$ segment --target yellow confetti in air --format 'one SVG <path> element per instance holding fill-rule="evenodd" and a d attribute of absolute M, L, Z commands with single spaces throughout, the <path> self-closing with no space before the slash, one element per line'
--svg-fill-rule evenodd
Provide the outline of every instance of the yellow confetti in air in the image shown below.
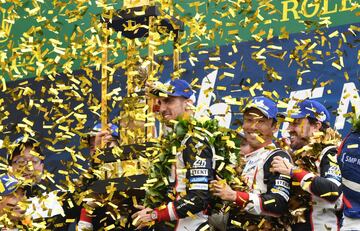
<path fill-rule="evenodd" d="M 229 165 L 228 165 L 224 168 L 233 174 L 237 173 L 236 172 L 236 170 L 232 167 Z"/>
<path fill-rule="evenodd" d="M 176 8 L 183 13 L 184 12 L 185 12 L 184 8 L 179 5 L 180 4 L 175 4 L 175 8 Z"/>
<path fill-rule="evenodd" d="M 116 227 L 114 226 L 116 225 L 112 224 L 108 226 L 103 229 L 107 231 L 108 230 L 114 229 Z"/>
<path fill-rule="evenodd" d="M 210 227 L 207 223 L 205 226 L 200 229 L 200 231 L 203 231 L 211 229 L 210 228 Z"/>
<path fill-rule="evenodd" d="M 5 188 L 1 180 L 0 183 L 0 193 L 3 193 L 5 190 Z"/>
<path fill-rule="evenodd" d="M 264 223 L 266 220 L 265 221 L 264 217 L 258 225 L 258 228 L 261 228 Z"/>
<path fill-rule="evenodd" d="M 190 218 L 195 219 L 198 217 L 189 211 L 186 212 L 188 213 L 186 213 L 188 217 L 192 217 Z"/>
<path fill-rule="evenodd" d="M 224 72 L 224 75 L 229 77 L 234 78 L 234 74 L 232 73 Z"/>
<path fill-rule="evenodd" d="M 67 201 L 70 208 L 73 208 L 74 206 L 74 205 L 71 199 L 69 198 Z"/>
<path fill-rule="evenodd" d="M 234 225 L 238 227 L 241 227 L 241 222 L 239 222 L 235 220 L 231 220 L 230 222 L 233 226 Z"/>
<path fill-rule="evenodd" d="M 278 50 L 282 50 L 283 48 L 281 46 L 269 45 L 268 44 L 267 48 L 272 49 Z"/>
<path fill-rule="evenodd" d="M 149 179 L 145 182 L 149 184 L 151 183 L 154 183 L 158 181 L 159 180 L 155 178 L 153 179 Z"/>
<path fill-rule="evenodd" d="M 163 183 L 164 181 L 165 185 L 169 185 L 169 182 L 167 178 L 165 177 L 163 177 Z"/>
<path fill-rule="evenodd" d="M 138 205 L 137 201 L 136 196 L 132 196 L 132 201 L 134 206 L 137 206 Z"/>
<path fill-rule="evenodd" d="M 331 38 L 339 36 L 339 32 L 337 30 L 335 31 L 328 35 L 330 36 L 327 37 Z"/>
<path fill-rule="evenodd" d="M 221 162 L 221 163 L 218 168 L 217 171 L 221 171 L 224 167 L 225 166 L 225 162 Z"/>
<path fill-rule="evenodd" d="M 273 28 L 270 28 L 267 36 L 267 40 L 269 40 L 273 38 Z"/>
<path fill-rule="evenodd" d="M 114 208 L 117 209 L 118 207 L 118 206 L 111 202 L 108 202 L 108 206 L 109 205 Z"/>
<path fill-rule="evenodd" d="M 338 63 L 334 62 L 332 62 L 332 66 L 339 70 L 343 69 L 342 68 Z"/>
<path fill-rule="evenodd" d="M 260 143 L 264 143 L 266 141 L 264 139 L 257 134 L 256 133 L 256 138 Z"/>
<path fill-rule="evenodd" d="M 23 118 L 23 120 L 22 121 L 28 125 L 31 126 L 35 125 L 34 124 L 33 122 L 28 120 L 27 118 Z"/>
<path fill-rule="evenodd" d="M 216 25 L 220 26 L 224 23 L 223 22 L 213 18 L 210 20 L 216 24 Z"/>
<path fill-rule="evenodd" d="M 276 201 L 275 199 L 271 199 L 271 200 L 264 201 L 264 203 L 265 205 L 273 203 L 277 202 Z"/>
<path fill-rule="evenodd" d="M 239 30 L 237 29 L 235 30 L 229 30 L 228 33 L 230 35 L 235 35 L 239 33 Z"/>
<path fill-rule="evenodd" d="M 337 192 L 330 192 L 320 195 L 320 197 L 326 197 L 333 196 L 337 196 L 340 194 Z"/>
<path fill-rule="evenodd" d="M 357 149 L 359 147 L 358 144 L 350 144 L 346 146 L 348 147 L 346 148 L 351 149 Z"/>
<path fill-rule="evenodd" d="M 233 52 L 236 53 L 238 52 L 238 50 L 235 44 L 233 45 L 232 46 Z"/>

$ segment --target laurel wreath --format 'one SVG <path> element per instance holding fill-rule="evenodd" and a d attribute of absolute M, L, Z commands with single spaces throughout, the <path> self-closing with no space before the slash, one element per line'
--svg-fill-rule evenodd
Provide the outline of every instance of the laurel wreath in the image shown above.
<path fill-rule="evenodd" d="M 175 193 L 169 182 L 169 177 L 171 173 L 172 165 L 176 162 L 175 151 L 180 151 L 185 148 L 181 144 L 185 137 L 206 138 L 206 139 L 210 146 L 214 147 L 216 156 L 221 161 L 217 161 L 216 174 L 228 182 L 233 182 L 236 174 L 234 167 L 236 166 L 239 155 L 239 149 L 240 139 L 238 139 L 238 135 L 235 131 L 219 126 L 218 120 L 210 119 L 202 120 L 189 119 L 178 121 L 174 128 L 173 132 L 160 139 L 158 144 L 159 150 L 157 154 L 152 157 L 152 166 L 150 169 L 146 186 L 146 196 L 144 202 L 145 205 L 153 208 L 158 207 L 175 198 Z M 216 202 L 216 200 L 211 201 Z"/>
<path fill-rule="evenodd" d="M 357 119 L 356 116 L 354 116 L 352 120 L 352 127 L 353 131 L 358 132 L 360 132 L 360 115 Z"/>

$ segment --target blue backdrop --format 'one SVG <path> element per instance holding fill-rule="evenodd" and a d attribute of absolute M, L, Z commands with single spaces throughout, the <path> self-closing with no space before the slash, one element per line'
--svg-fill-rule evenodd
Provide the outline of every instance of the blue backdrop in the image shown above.
<path fill-rule="evenodd" d="M 332 114 L 332 123 L 343 135 L 350 130 L 350 124 L 341 117 L 352 110 L 351 105 L 360 108 L 360 100 L 358 95 L 360 71 L 359 56 L 359 31 L 360 23 L 352 25 L 345 25 L 328 29 L 319 30 L 312 33 L 291 34 L 289 38 L 280 40 L 276 38 L 259 43 L 254 41 L 237 43 L 205 50 L 199 50 L 188 53 L 183 53 L 181 58 L 184 62 L 181 67 L 186 70 L 182 77 L 190 82 L 197 80 L 194 85 L 198 106 L 204 106 L 203 113 L 208 106 L 212 112 L 225 118 L 222 122 L 224 126 L 237 127 L 236 121 L 241 118 L 241 106 L 250 96 L 265 94 L 277 100 L 282 111 L 286 111 L 292 104 L 292 97 L 311 97 L 316 98 L 326 106 Z M 33 127 L 40 135 L 45 146 L 46 162 L 48 170 L 56 175 L 58 180 L 64 179 L 64 175 L 58 174 L 58 170 L 67 170 L 71 174 L 76 174 L 80 171 L 78 167 L 74 165 L 69 151 L 63 149 L 66 147 L 83 154 L 86 160 L 76 159 L 81 166 L 86 166 L 87 148 L 79 149 L 79 133 L 89 130 L 99 118 L 100 86 L 100 72 L 75 71 L 74 79 L 60 74 L 54 81 L 46 77 L 42 80 L 36 79 L 30 79 L 8 83 L 8 89 L 1 93 L 2 102 L 1 123 L 4 127 L 0 138 L 13 140 L 25 129 L 19 129 L 19 124 L 24 124 L 24 118 L 34 123 Z M 109 87 L 109 92 L 120 87 L 122 91 L 116 91 L 109 103 L 110 111 L 110 118 L 118 117 L 120 109 L 119 105 L 120 97 L 126 94 L 126 79 L 123 70 L 117 70 L 114 76 L 114 81 Z M 161 81 L 169 80 L 172 69 L 172 61 L 163 61 L 164 70 L 161 74 Z M 84 126 L 79 126 L 79 115 L 86 115 Z M 83 103 L 83 107 L 75 109 L 78 105 Z M 2 149 L 3 157 L 6 153 L 6 149 Z M 70 131 L 64 131 L 64 127 L 68 127 Z"/>

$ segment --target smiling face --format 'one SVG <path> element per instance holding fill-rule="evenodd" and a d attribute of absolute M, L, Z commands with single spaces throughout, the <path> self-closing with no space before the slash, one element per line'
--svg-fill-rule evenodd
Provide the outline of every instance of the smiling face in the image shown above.
<path fill-rule="evenodd" d="M 40 157 L 36 156 L 33 152 L 37 152 L 36 151 L 34 147 L 30 145 L 26 145 L 24 149 L 22 150 L 21 150 L 20 154 L 14 156 L 11 163 L 11 166 L 15 175 L 24 178 L 24 180 L 29 181 L 29 183 L 36 184 L 34 183 L 40 182 L 44 167 L 43 163 Z"/>
<path fill-rule="evenodd" d="M 262 114 L 258 109 L 250 108 L 245 111 L 244 115 L 243 128 L 246 140 L 254 151 L 268 145 L 272 142 L 273 134 L 276 130 L 276 123 L 274 123 L 273 119 L 269 119 Z"/>
<path fill-rule="evenodd" d="M 310 138 L 314 133 L 315 132 L 319 131 L 321 127 L 321 122 L 310 123 L 310 121 L 306 118 L 300 118 L 298 119 L 294 119 L 293 122 L 289 123 L 288 130 L 290 137 L 290 146 L 293 150 L 297 150 L 308 144 Z"/>
<path fill-rule="evenodd" d="M 187 112 L 189 111 L 189 104 L 193 103 L 190 99 L 186 99 L 182 97 L 168 96 L 170 97 L 159 97 L 158 99 L 159 111 L 163 120 L 167 122 L 171 120 L 175 120 L 182 116 Z"/>
<path fill-rule="evenodd" d="M 240 154 L 242 155 L 246 155 L 252 152 L 252 149 L 249 143 L 244 139 L 243 138 L 243 142 L 242 140 L 239 149 L 240 147 Z"/>

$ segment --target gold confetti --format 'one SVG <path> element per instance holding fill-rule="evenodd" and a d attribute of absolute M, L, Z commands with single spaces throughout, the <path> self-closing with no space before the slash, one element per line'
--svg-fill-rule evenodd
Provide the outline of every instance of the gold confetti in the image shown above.
<path fill-rule="evenodd" d="M 334 62 L 332 62 L 332 66 L 339 70 L 343 69 L 342 68 L 338 63 Z"/>
<path fill-rule="evenodd" d="M 264 201 L 264 203 L 265 205 L 273 203 L 277 202 L 276 201 L 275 199 L 271 199 L 271 200 Z"/>
<path fill-rule="evenodd" d="M 112 224 L 108 226 L 103 229 L 107 231 L 108 230 L 115 229 L 115 225 L 113 224 Z"/>
<path fill-rule="evenodd" d="M 231 220 L 230 222 L 233 226 L 234 225 L 238 227 L 241 227 L 241 223 L 235 220 Z"/>
<path fill-rule="evenodd" d="M 188 217 L 193 218 L 191 219 L 196 219 L 196 215 L 195 215 L 189 211 L 186 212 L 186 213 Z"/>
<path fill-rule="evenodd" d="M 346 148 L 351 149 L 357 149 L 358 148 L 358 144 L 350 144 L 346 146 L 348 147 Z"/>
<path fill-rule="evenodd" d="M 320 195 L 320 197 L 326 197 L 333 196 L 337 196 L 340 194 L 337 192 L 330 192 Z"/>
<path fill-rule="evenodd" d="M 258 228 L 261 228 L 264 223 L 266 220 L 265 221 L 264 217 L 258 225 Z"/>

